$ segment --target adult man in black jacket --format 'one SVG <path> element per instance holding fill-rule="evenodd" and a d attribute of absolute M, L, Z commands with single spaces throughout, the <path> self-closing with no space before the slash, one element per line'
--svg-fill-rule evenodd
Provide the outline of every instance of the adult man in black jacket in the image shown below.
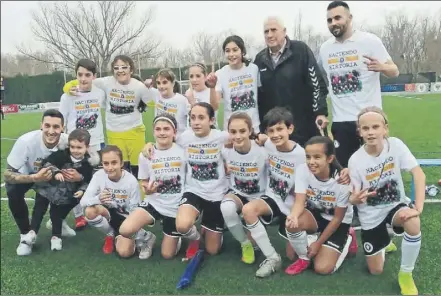
<path fill-rule="evenodd" d="M 264 129 L 263 116 L 275 106 L 286 107 L 293 113 L 295 129 L 291 138 L 298 143 L 303 146 L 308 139 L 318 134 L 317 121 L 322 120 L 321 128 L 325 128 L 328 123 L 327 117 L 328 113 L 326 99 L 328 92 L 327 86 L 316 60 L 310 48 L 304 42 L 291 40 L 286 35 L 286 29 L 278 18 L 269 17 L 264 24 L 265 41 L 268 47 L 257 54 L 254 63 L 259 67 L 261 84 L 258 90 L 258 106 L 262 132 Z"/>

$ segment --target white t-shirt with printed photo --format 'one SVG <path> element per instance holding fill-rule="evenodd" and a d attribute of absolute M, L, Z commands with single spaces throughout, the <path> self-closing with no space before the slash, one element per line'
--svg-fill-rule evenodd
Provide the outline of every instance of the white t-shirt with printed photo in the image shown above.
<path fill-rule="evenodd" d="M 362 229 L 368 230 L 376 227 L 384 220 L 390 211 L 400 203 L 408 203 L 409 199 L 406 197 L 402 178 L 401 174 L 401 170 L 409 171 L 418 166 L 417 160 L 412 154 L 407 146 L 398 138 L 392 137 L 384 141 L 384 148 L 380 155 L 376 157 L 369 155 L 366 151 L 364 146 L 360 148 L 353 154 L 349 160 L 348 166 L 350 173 L 351 182 L 355 190 L 361 190 L 367 188 L 374 188 L 377 196 L 368 198 L 366 203 L 358 205 L 359 217 Z"/>
<path fill-rule="evenodd" d="M 282 213 L 286 215 L 290 214 L 294 199 L 294 194 L 295 177 L 297 172 L 298 166 L 306 162 L 306 156 L 304 148 L 297 144 L 294 146 L 293 150 L 286 152 L 282 152 L 278 151 L 275 145 L 268 139 L 265 143 L 266 151 L 268 155 L 269 171 L 267 186 L 265 191 L 265 195 L 273 199 L 277 204 Z"/>
<path fill-rule="evenodd" d="M 102 143 L 104 143 L 104 136 L 101 109 L 105 101 L 105 92 L 101 89 L 94 86 L 90 92 L 79 92 L 77 96 L 72 96 L 68 94 L 62 94 L 60 101 L 60 106 L 59 111 L 63 114 L 65 121 L 66 133 L 69 134 L 74 130 L 78 128 L 85 129 L 91 134 L 90 146 L 98 146 Z"/>
<path fill-rule="evenodd" d="M 329 180 L 325 181 L 318 180 L 309 169 L 306 163 L 299 166 L 296 173 L 295 182 L 295 193 L 306 194 L 308 203 L 310 203 L 313 208 L 318 210 L 323 218 L 329 221 L 333 219 L 334 214 L 333 213 L 336 207 L 347 208 L 344 218 L 342 223 L 351 224 L 353 217 L 353 206 L 349 203 L 350 191 L 350 186 L 339 184 L 335 178 L 330 178 Z"/>
<path fill-rule="evenodd" d="M 222 155 L 229 169 L 230 174 L 229 177 L 229 189 L 240 195 L 245 197 L 249 200 L 260 198 L 264 193 L 267 185 L 268 163 L 268 156 L 264 147 L 260 146 L 253 141 L 251 141 L 251 149 L 247 154 L 243 154 L 232 148 L 223 148 Z"/>
<path fill-rule="evenodd" d="M 369 106 L 376 106 L 382 109 L 382 102 L 380 80 L 380 72 L 368 71 L 367 66 L 364 62 L 368 60 L 362 56 L 365 55 L 377 59 L 380 63 L 384 63 L 391 58 L 382 42 L 380 38 L 371 33 L 354 30 L 353 35 L 342 43 L 336 41 L 334 36 L 321 45 L 319 56 L 319 62 L 323 67 L 326 72 L 329 82 L 329 94 L 331 98 L 332 106 L 332 114 L 334 122 L 355 121 L 360 110 Z"/>
<path fill-rule="evenodd" d="M 144 201 L 150 204 L 162 215 L 175 218 L 184 190 L 186 171 L 186 162 L 184 149 L 175 144 L 169 149 L 163 150 L 154 149 L 153 159 L 149 160 L 142 155 L 142 152 L 139 157 L 139 165 L 138 180 L 149 180 L 158 183 L 157 192 L 151 195 L 146 195 Z"/>
<path fill-rule="evenodd" d="M 178 125 L 177 130 L 177 136 L 181 135 L 187 128 L 187 124 L 188 112 L 190 109 L 190 105 L 186 97 L 178 93 L 177 93 L 171 98 L 166 99 L 161 97 L 157 100 L 155 110 L 155 116 L 166 113 L 172 116 L 176 119 Z"/>
<path fill-rule="evenodd" d="M 221 91 L 224 102 L 224 122 L 223 129 L 226 130 L 229 118 L 234 112 L 246 112 L 251 117 L 255 134 L 259 132 L 260 121 L 259 116 L 257 99 L 258 91 L 258 87 L 260 87 L 260 76 L 258 68 L 255 64 L 251 63 L 247 66 L 244 65 L 241 69 L 232 69 L 228 64 L 215 72 L 218 79 L 215 90 L 220 93 Z"/>
<path fill-rule="evenodd" d="M 36 130 L 27 133 L 19 137 L 12 148 L 7 158 L 7 164 L 16 169 L 19 173 L 28 175 L 36 173 L 40 170 L 42 161 L 44 159 L 54 152 L 59 150 L 57 146 L 51 149 L 47 148 L 43 140 L 43 132 L 40 130 Z M 68 135 L 63 132 L 60 136 L 60 142 L 67 143 L 68 141 Z"/>
<path fill-rule="evenodd" d="M 107 77 L 94 79 L 92 84 L 104 90 L 106 94 L 106 129 L 113 132 L 124 132 L 139 126 L 143 124 L 142 115 L 137 108 L 139 103 L 141 100 L 146 104 L 150 101 L 155 101 L 156 97 L 155 92 L 148 88 L 141 82 L 133 78 L 130 81 L 127 85 L 121 85 L 112 75 Z"/>
<path fill-rule="evenodd" d="M 86 207 L 96 205 L 101 205 L 100 194 L 103 190 L 107 190 L 111 193 L 112 201 L 110 204 L 102 204 L 108 208 L 114 208 L 123 214 L 128 214 L 136 208 L 141 201 L 141 197 L 139 184 L 136 178 L 127 171 L 123 170 L 122 175 L 119 181 L 115 182 L 109 179 L 107 174 L 105 173 L 104 169 L 99 169 L 93 176 L 80 202 L 83 207 Z"/>
<path fill-rule="evenodd" d="M 211 201 L 221 201 L 223 198 L 228 188 L 228 184 L 225 175 L 224 161 L 221 153 L 225 143 L 228 142 L 229 134 L 215 129 L 211 130 L 209 135 L 203 138 L 197 137 L 191 129 L 187 129 L 181 136 L 177 138 L 177 143 L 185 149 L 187 162 L 187 171 L 185 191 L 193 193 L 206 200 Z"/>

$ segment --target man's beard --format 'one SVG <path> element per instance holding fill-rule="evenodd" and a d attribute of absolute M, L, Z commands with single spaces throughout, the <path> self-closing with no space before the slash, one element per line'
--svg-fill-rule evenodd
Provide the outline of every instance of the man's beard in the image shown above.
<path fill-rule="evenodd" d="M 330 31 L 333 36 L 337 38 L 342 37 L 345 33 L 347 29 L 347 26 L 345 25 L 341 25 L 343 26 L 334 26 Z M 336 34 L 335 31 L 337 28 L 338 30 L 338 31 Z"/>

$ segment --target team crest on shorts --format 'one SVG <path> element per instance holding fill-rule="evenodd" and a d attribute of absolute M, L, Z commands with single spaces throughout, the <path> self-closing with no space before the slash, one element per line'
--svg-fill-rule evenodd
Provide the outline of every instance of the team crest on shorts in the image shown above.
<path fill-rule="evenodd" d="M 187 200 L 187 198 L 182 198 L 180 202 L 180 205 L 184 204 Z"/>
<path fill-rule="evenodd" d="M 372 252 L 373 250 L 373 245 L 371 243 L 367 242 L 365 242 L 363 246 L 365 251 L 368 253 Z"/>
<path fill-rule="evenodd" d="M 339 148 L 340 145 L 338 141 L 336 140 L 334 140 L 334 144 L 335 148 Z"/>

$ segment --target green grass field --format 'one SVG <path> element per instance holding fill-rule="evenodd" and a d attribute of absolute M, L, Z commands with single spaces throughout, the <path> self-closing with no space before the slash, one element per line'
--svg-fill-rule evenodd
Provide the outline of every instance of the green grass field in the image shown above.
<path fill-rule="evenodd" d="M 329 276 L 319 276 L 310 271 L 295 277 L 290 277 L 281 272 L 267 279 L 257 279 L 254 275 L 259 263 L 263 261 L 263 255 L 258 252 L 255 265 L 249 266 L 240 261 L 240 246 L 233 239 L 230 233 L 226 232 L 222 253 L 216 256 L 207 257 L 192 286 L 185 291 L 178 291 L 174 288 L 186 265 L 180 261 L 184 255 L 185 243 L 177 259 L 165 260 L 160 257 L 160 240 L 162 236 L 161 227 L 152 228 L 158 237 L 154 254 L 149 260 L 143 261 L 136 258 L 121 259 L 114 255 L 104 255 L 101 250 L 103 237 L 99 232 L 89 228 L 77 233 L 76 237 L 63 239 L 63 251 L 54 253 L 50 251 L 50 233 L 43 225 L 32 255 L 27 257 L 17 257 L 16 250 L 19 238 L 17 229 L 7 205 L 7 201 L 1 201 L 1 294 L 33 294 L 38 295 L 97 294 L 221 294 L 225 295 L 238 294 L 283 294 L 346 295 L 350 294 L 391 295 L 400 293 L 397 281 L 397 274 L 400 263 L 400 249 L 396 253 L 387 255 L 384 274 L 380 276 L 372 276 L 368 274 L 363 254 L 360 247 L 357 257 L 347 260 L 336 274 Z M 441 95 L 418 96 L 423 100 L 388 96 L 384 98 L 384 108 L 389 117 L 392 135 L 400 138 L 406 143 L 417 158 L 441 158 L 440 116 L 441 104 Z M 441 240 L 440 236 L 441 224 L 441 204 L 426 204 L 422 218 L 423 243 L 414 276 L 420 294 L 432 295 L 441 293 L 440 268 Z M 3 172 L 6 162 L 6 158 L 14 142 L 3 138 L 16 138 L 28 131 L 38 128 L 42 113 L 29 113 L 27 114 L 7 115 L 6 120 L 1 122 L 1 167 Z M 279 252 L 284 256 L 285 241 L 278 236 L 276 227 L 269 227 L 270 238 Z M 436 184 L 441 177 L 441 169 L 433 168 L 425 168 L 428 184 Z M 151 110 L 144 115 L 146 126 L 150 126 L 152 115 Z M 409 189 L 409 176 L 405 175 L 407 191 Z M 147 127 L 147 138 L 152 141 L 151 132 Z M 2 198 L 7 197 L 3 187 L 1 193 Z M 284 267 L 291 263 L 284 257 Z M 401 246 L 401 238 L 396 238 L 397 245 Z"/>

